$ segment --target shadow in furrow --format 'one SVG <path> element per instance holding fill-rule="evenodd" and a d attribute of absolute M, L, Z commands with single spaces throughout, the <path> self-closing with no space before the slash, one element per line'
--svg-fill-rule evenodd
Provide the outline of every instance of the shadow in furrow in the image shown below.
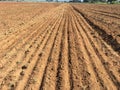
<path fill-rule="evenodd" d="M 106 71 L 108 74 L 113 82 L 115 84 L 118 90 L 120 89 L 120 82 L 118 82 L 117 78 L 114 76 L 113 72 L 108 69 L 108 67 L 105 64 L 104 67 Z M 104 64 L 104 61 L 105 61 L 104 58 L 99 53 L 98 49 L 95 46 L 92 42 L 90 42 L 92 46 L 94 47 L 94 49 L 98 57 L 100 58 L 102 64 Z M 89 40 L 91 41 L 86 31 L 85 32 Z M 105 32 L 105 34 L 104 33 L 102 37 L 104 36 L 105 37 L 104 35 L 106 35 L 107 33 L 103 30 Z M 109 36 L 108 37 L 106 36 L 106 38 L 109 38 Z M 90 24 L 91 26 L 94 26 Z M 101 33 L 98 31 L 98 33 Z M 99 30 L 101 30 L 100 28 Z M 83 16 L 85 18 L 85 17 Z M 80 11 L 79 11 L 80 12 Z M 81 13 L 80 14 L 81 14 Z M 90 21 L 91 22 L 91 21 Z M 102 32 L 102 31 L 101 32 Z M 96 69 L 95 70 L 96 70 Z M 102 85 L 102 84 L 101 85 Z"/>
<path fill-rule="evenodd" d="M 55 36 L 52 47 L 50 51 L 50 54 L 47 61 L 47 64 L 44 71 L 42 80 L 41 84 L 39 88 L 39 90 L 43 90 L 45 79 L 46 74 L 48 65 L 51 60 L 51 56 L 53 51 L 54 45 L 55 47 L 55 42 L 57 38 L 59 30 L 59 28 Z M 60 24 L 62 22 L 61 20 Z"/>
<path fill-rule="evenodd" d="M 101 29 L 98 25 L 96 25 L 91 21 L 81 12 L 76 8 L 73 6 L 74 10 L 81 14 L 84 18 L 94 30 L 96 30 L 99 35 L 101 36 L 104 41 L 112 47 L 114 51 L 118 52 L 119 55 L 120 53 L 120 43 L 118 43 L 116 39 L 114 39 L 112 35 L 108 35 L 106 31 L 105 33 L 105 30 Z"/>

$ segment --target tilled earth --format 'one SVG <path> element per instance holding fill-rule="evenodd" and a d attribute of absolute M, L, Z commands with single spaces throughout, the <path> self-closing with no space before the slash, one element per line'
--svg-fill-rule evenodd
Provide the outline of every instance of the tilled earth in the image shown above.
<path fill-rule="evenodd" d="M 114 38 L 113 34 L 109 35 L 108 30 L 101 26 L 97 22 L 100 21 L 92 18 L 94 17 L 88 17 L 91 15 L 101 14 L 100 9 L 102 7 L 95 7 L 96 11 L 91 9 L 89 5 L 84 6 L 80 4 L 68 4 L 46 3 L 1 3 L 0 10 L 0 19 L 1 19 L 0 23 L 1 27 L 0 34 L 0 90 L 120 90 L 120 46 L 119 39 Z M 114 21 L 118 19 L 120 22 L 120 18 L 116 18 L 120 16 L 119 12 L 115 13 L 119 13 L 114 17 Z M 116 44 L 111 44 L 113 39 L 116 41 Z M 112 17 L 106 15 L 105 20 Z M 112 16 L 115 12 L 114 10 L 113 12 L 106 12 L 108 13 L 112 13 Z M 103 18 L 105 16 L 98 16 Z M 120 23 L 116 21 L 117 25 Z M 109 5 L 105 7 L 109 8 Z M 115 6 L 119 8 L 120 6 Z M 96 20 L 96 24 L 94 20 Z M 117 35 L 119 37 L 118 32 Z"/>

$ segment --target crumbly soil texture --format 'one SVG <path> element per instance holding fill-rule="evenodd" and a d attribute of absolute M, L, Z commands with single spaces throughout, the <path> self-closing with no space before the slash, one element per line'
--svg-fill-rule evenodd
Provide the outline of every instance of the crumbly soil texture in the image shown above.
<path fill-rule="evenodd" d="M 70 3 L 72 4 L 64 3 L 66 4 L 58 3 L 31 3 L 17 2 L 13 3 L 9 2 L 0 3 L 0 90 L 120 90 L 120 5 L 104 5 L 84 4 Z"/>

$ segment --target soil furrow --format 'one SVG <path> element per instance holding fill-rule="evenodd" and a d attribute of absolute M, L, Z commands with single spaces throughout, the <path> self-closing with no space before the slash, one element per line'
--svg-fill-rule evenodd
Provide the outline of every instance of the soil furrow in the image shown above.
<path fill-rule="evenodd" d="M 93 60 L 92 63 L 94 63 L 95 66 L 96 66 L 95 70 L 97 70 L 96 73 L 98 73 L 99 76 L 99 78 L 101 78 L 100 81 L 102 81 L 103 83 L 108 83 L 112 85 L 109 86 L 110 89 L 110 86 L 111 86 L 111 88 L 115 88 L 115 86 L 112 84 L 113 82 L 109 78 L 110 78 L 106 71 L 105 71 L 104 67 L 100 61 L 100 58 L 97 56 L 97 54 L 96 54 L 97 52 L 95 52 L 95 48 L 93 48 L 92 44 L 90 44 L 90 42 L 91 40 L 89 40 L 89 37 L 87 37 L 87 34 L 85 32 L 86 29 L 88 29 L 86 28 L 88 26 L 86 25 L 86 27 L 83 25 L 84 24 L 84 21 L 82 19 L 78 19 L 80 20 L 79 22 L 82 28 L 83 28 L 83 32 L 81 32 L 83 36 L 84 35 L 84 39 L 86 39 L 87 42 L 84 42 L 87 43 L 86 45 L 89 45 L 89 49 L 87 49 L 89 53 L 91 50 L 94 50 L 92 53 L 92 54 L 96 58 L 96 60 L 99 60 L 95 62 L 93 57 L 90 57 L 93 58 Z M 105 76 L 106 76 L 106 80 L 105 80 Z M 89 49 L 92 49 L 89 51 Z M 99 68 L 99 65 L 100 65 L 100 68 Z M 85 36 L 84 33 L 86 34 Z M 80 21 L 82 21 L 82 23 Z M 95 53 L 94 55 L 93 53 Z M 104 76 L 104 79 L 103 79 Z M 102 68 L 100 69 L 100 68 Z M 101 71 L 101 70 L 103 70 Z M 87 42 L 88 42 L 88 43 Z M 87 47 L 86 47 L 87 48 Z M 91 48 L 90 48 L 91 47 Z M 92 48 L 93 48 L 93 49 Z M 99 70 L 100 70 L 100 71 Z M 98 72 L 99 71 L 99 72 Z M 101 72 L 101 73 L 100 72 Z M 107 88 L 107 87 L 106 87 Z"/>
<path fill-rule="evenodd" d="M 45 78 L 42 78 L 42 82 L 41 83 L 40 88 L 54 90 L 55 88 L 56 83 L 55 85 L 56 81 L 56 74 L 57 70 L 58 60 L 60 51 L 59 47 L 60 48 L 61 39 L 62 35 L 62 28 L 64 27 L 60 26 L 62 27 L 59 27 L 58 32 L 55 38 L 54 45 L 52 48 L 54 48 L 50 50 L 52 50 L 49 57 L 48 56 L 48 60 L 45 70 L 43 77 Z M 61 24 L 62 25 L 63 21 Z"/>
<path fill-rule="evenodd" d="M 75 24 L 77 29 L 76 31 L 75 29 L 76 35 L 77 36 L 76 39 L 78 37 L 78 40 L 79 44 L 78 42 L 79 48 L 76 49 L 80 51 L 79 52 L 81 51 L 83 54 L 79 54 L 78 57 L 80 55 L 81 59 L 83 59 L 83 64 L 82 65 L 86 65 L 86 69 L 85 71 L 86 75 L 85 73 L 86 76 L 85 77 L 83 72 L 82 74 L 83 80 L 83 83 L 85 78 L 85 80 L 88 79 L 87 83 L 88 82 L 89 83 L 84 85 L 84 82 L 83 84 L 84 88 L 89 88 L 90 86 L 91 89 L 95 89 L 95 90 L 99 88 L 99 85 L 96 77 L 95 74 L 93 67 L 90 61 L 91 58 L 89 56 L 85 47 L 85 43 L 82 36 L 81 35 L 80 31 L 82 30 L 82 29 L 78 22 L 77 18 L 73 19 L 75 20 L 75 23 L 73 25 Z M 80 47 L 80 50 L 79 49 Z M 84 66 L 83 67 L 85 68 Z"/>
<path fill-rule="evenodd" d="M 68 21 L 68 15 L 66 11 L 67 10 L 64 10 L 65 16 L 64 15 L 65 20 L 65 24 L 63 26 L 62 37 L 60 47 L 60 52 L 59 57 L 58 61 L 59 59 L 58 64 L 57 71 L 57 75 L 56 78 L 57 76 L 56 83 L 56 89 L 59 90 L 69 90 L 70 88 L 69 78 L 69 74 L 68 59 L 68 44 L 67 40 L 68 34 L 67 35 Z"/>
<path fill-rule="evenodd" d="M 52 55 L 53 49 L 55 47 L 55 42 L 59 31 L 58 30 L 56 35 L 51 50 L 50 50 L 50 53 L 47 61 L 47 64 L 45 68 L 42 80 L 41 82 L 41 85 L 40 85 L 40 90 L 47 89 L 46 87 L 45 88 L 43 83 L 45 82 L 45 77 L 46 77 L 46 70 L 47 70 L 48 64 L 51 61 L 51 55 Z M 60 26 L 63 26 L 64 23 L 64 19 L 62 20 L 62 22 L 60 22 L 61 23 Z M 63 15 L 64 18 L 64 15 Z M 60 27 L 59 27 L 60 28 Z M 59 29 L 58 29 L 59 30 Z"/>
<path fill-rule="evenodd" d="M 88 38 L 91 44 L 94 47 L 94 50 L 96 52 L 96 54 L 100 60 L 104 67 L 106 71 L 107 72 L 111 79 L 114 83 L 116 85 L 116 87 L 118 87 L 119 90 L 119 85 L 120 85 L 120 82 L 119 82 L 119 77 L 116 76 L 115 78 L 115 75 L 113 75 L 112 71 L 110 71 L 109 67 L 107 65 L 105 65 L 105 63 L 109 62 L 110 59 L 108 57 L 105 56 L 105 54 L 102 52 L 101 51 L 98 46 L 97 43 L 94 43 L 92 36 L 90 34 L 88 31 L 87 28 L 92 31 L 92 28 L 89 27 L 89 25 L 87 23 L 88 27 L 86 26 L 86 29 L 84 29 L 84 31 L 86 33 L 86 35 Z M 118 74 L 118 71 L 115 72 L 114 70 L 114 74 L 117 73 L 116 75 Z M 86 24 L 83 20 L 84 24 Z M 118 80 L 117 80 L 118 77 Z M 82 25 L 83 26 L 83 25 Z M 84 27 L 85 28 L 85 27 Z M 119 57 L 118 57 L 119 58 Z M 116 77 L 117 77 L 117 78 Z"/>
<path fill-rule="evenodd" d="M 93 12 L 97 12 L 103 15 L 104 15 L 115 18 L 120 19 L 119 17 L 120 15 L 118 14 L 113 13 L 109 12 L 102 11 L 93 9 L 90 9 L 95 11 Z"/>
<path fill-rule="evenodd" d="M 78 61 L 79 65 L 79 66 L 81 70 L 80 75 L 81 73 L 81 77 L 82 79 L 81 80 L 82 84 L 82 88 L 85 89 L 89 90 L 91 86 L 91 76 L 90 78 L 91 74 L 89 70 L 88 71 L 88 66 L 86 61 L 85 60 L 84 55 L 82 49 L 84 47 L 80 47 L 83 45 L 81 43 L 83 42 L 80 38 L 78 30 L 81 29 L 77 27 L 80 27 L 76 25 L 79 25 L 77 21 L 77 19 L 75 15 L 73 14 L 75 14 L 74 11 L 72 15 L 73 19 L 72 20 L 73 24 L 72 24 L 74 28 L 73 33 L 74 33 L 74 37 L 75 45 L 77 46 L 75 46 L 78 58 L 79 63 Z"/>
<path fill-rule="evenodd" d="M 112 18 L 120 19 L 120 17 L 115 15 L 111 15 L 110 13 L 103 13 L 102 11 L 102 13 L 96 10 L 97 11 L 87 10 L 87 12 L 88 12 L 96 14 L 102 15 Z"/>
<path fill-rule="evenodd" d="M 82 13 L 78 10 L 75 8 L 74 8 L 79 14 L 80 12 L 80 16 L 81 14 L 90 25 L 90 27 L 91 25 L 93 29 L 94 28 L 97 32 L 107 44 L 111 45 L 112 48 L 119 53 L 120 52 L 120 48 L 119 50 L 120 47 L 120 44 L 115 40 L 117 39 L 115 39 L 110 35 L 107 34 L 105 30 L 101 29 L 98 25 L 96 25 L 92 22 L 86 17 L 85 17 L 83 13 Z"/>
<path fill-rule="evenodd" d="M 103 82 L 99 76 L 99 74 L 97 73 L 96 66 L 93 61 L 91 60 L 92 59 L 92 56 L 91 53 L 89 52 L 87 47 L 88 45 L 85 43 L 84 37 L 83 37 L 81 32 L 83 29 L 81 27 L 79 23 L 79 30 L 78 31 L 79 31 L 79 33 L 83 41 L 83 45 L 84 45 L 83 47 L 84 47 L 84 49 L 86 53 L 84 53 L 85 56 L 88 56 L 86 59 L 89 59 L 87 61 L 88 62 L 88 67 L 90 65 L 90 67 L 89 68 L 91 68 L 92 70 L 88 70 L 91 71 L 90 73 L 91 73 L 91 76 L 94 77 L 94 79 L 96 78 L 96 80 L 92 80 L 94 83 L 93 83 L 93 87 L 97 83 L 101 84 L 97 86 L 100 87 L 101 89 L 106 89 L 106 87 L 104 86 Z M 94 75 L 96 75 L 94 76 Z M 80 29 L 81 28 L 81 29 Z M 84 52 L 84 51 L 83 51 Z M 91 64 L 91 65 L 90 64 Z"/>
<path fill-rule="evenodd" d="M 73 84 L 73 85 L 72 89 L 76 90 L 77 89 L 82 89 L 81 77 L 80 73 L 81 71 L 79 67 L 78 57 L 76 51 L 76 50 L 75 46 L 76 48 L 75 43 L 74 39 L 75 41 L 73 30 L 74 28 L 72 24 L 73 23 L 71 19 L 69 22 L 69 29 L 70 43 L 69 42 L 70 46 L 70 49 L 69 47 L 70 51 L 70 63 L 69 63 L 71 68 L 72 78 L 73 82 L 72 80 Z M 72 17 L 68 17 L 72 19 L 74 18 L 70 15 L 68 15 Z M 69 13 L 72 14 L 72 13 L 73 12 Z"/>
<path fill-rule="evenodd" d="M 32 48 L 29 49 L 29 50 L 27 50 L 28 52 L 26 52 L 26 54 L 29 53 L 29 55 L 27 55 L 27 57 L 23 57 L 27 59 L 28 58 L 29 59 L 30 57 L 35 56 L 33 54 L 37 50 L 37 47 L 39 47 L 40 45 L 37 46 L 32 46 Z M 46 35 L 48 32 L 46 32 L 46 34 L 45 35 L 43 34 L 43 37 L 41 37 L 41 43 L 40 44 L 42 43 L 42 40 L 45 38 Z M 48 31 L 50 28 L 47 29 L 47 31 Z M 36 47 L 36 50 L 34 50 L 35 47 Z M 21 63 L 25 63 L 25 62 L 21 62 Z M 37 42 L 40 42 L 39 40 Z M 18 59 L 21 57 L 18 57 Z M 24 61 L 26 61 L 25 59 Z M 14 71 L 13 69 L 12 71 Z M 40 39 L 40 38 L 37 38 Z M 27 61 L 30 62 L 30 61 Z M 30 49 L 32 49 L 30 50 Z M 32 50 L 32 52 L 31 51 Z M 17 58 L 16 59 L 17 60 Z M 43 38 L 43 39 L 42 38 Z M 33 42 L 34 43 L 34 42 Z M 36 43 L 35 43 L 36 44 Z M 33 50 L 32 50 L 33 49 Z M 33 51 L 34 51 L 34 52 Z M 30 53 L 29 52 L 30 52 Z M 21 55 L 20 55 L 21 56 Z M 19 68 L 20 69 L 20 68 Z"/>
<path fill-rule="evenodd" d="M 36 37 L 38 33 L 37 33 L 39 29 L 39 31 L 40 33 L 41 31 L 41 35 L 47 30 L 44 30 L 45 27 L 46 29 L 49 24 L 48 22 L 47 24 L 45 23 L 49 21 L 47 21 L 45 22 L 41 25 L 42 26 L 38 28 L 37 29 L 34 33 L 30 34 L 29 37 L 28 37 L 24 39 L 23 40 L 23 44 L 21 41 L 19 44 L 19 42 L 14 46 L 18 46 L 16 47 L 13 46 L 10 50 L 4 51 L 5 54 L 6 52 L 6 54 L 10 52 L 15 49 L 18 51 L 19 48 L 23 48 L 26 43 L 27 42 L 31 40 L 33 36 L 34 38 L 36 34 Z M 5 60 L 2 59 L 1 63 L 4 64 L 5 64 L 4 60 L 5 61 L 7 61 L 6 64 L 7 62 L 9 61 Z M 41 30 L 40 29 L 41 28 L 43 29 L 43 31 Z M 45 24 L 46 26 L 44 26 Z M 9 59 L 11 59 L 10 57 Z M 50 19 L 51 19 L 51 18 L 50 17 Z M 35 29 L 36 29 L 37 28 L 35 28 Z M 31 35 L 32 35 L 32 36 L 31 37 Z M 22 45 L 21 46 L 21 44 L 22 44 Z M 15 54 L 16 54 L 16 53 L 15 52 Z M 13 55 L 14 57 L 14 54 Z M 6 56 L 7 58 L 7 55 Z M 12 58 L 12 55 L 11 56 Z"/>
<path fill-rule="evenodd" d="M 25 75 L 24 78 L 26 79 L 25 81 L 23 78 L 22 81 L 19 82 L 19 84 L 17 88 L 19 88 L 19 87 L 21 88 L 24 88 L 24 87 L 20 87 L 22 83 L 23 84 L 22 82 L 26 82 L 27 85 L 27 80 L 31 81 L 31 80 L 33 81 L 33 79 L 37 78 L 35 76 L 36 75 L 36 71 L 38 72 L 38 69 L 37 69 L 39 66 L 38 65 L 42 63 L 40 59 L 42 56 L 44 52 L 44 50 L 41 49 L 44 49 L 45 46 L 47 42 L 47 41 L 52 33 L 52 31 L 51 30 L 49 36 L 47 36 L 47 38 L 44 40 L 44 43 L 42 43 L 41 47 L 39 48 L 39 50 L 37 51 L 35 56 L 36 56 L 36 60 L 34 56 L 34 60 L 33 59 L 30 65 L 31 65 L 32 63 L 34 63 L 32 67 L 29 67 L 29 70 L 25 72 L 30 74 L 29 75 L 31 74 L 31 76 L 30 77 L 28 75 L 26 76 L 27 78 L 25 78 Z M 35 82 L 28 82 L 28 85 L 30 84 L 30 85 L 34 84 Z M 53 29 L 56 23 L 58 22 L 55 22 L 55 24 L 53 25 Z M 38 84 L 39 81 L 36 81 L 36 83 Z M 34 78 L 32 77 L 34 75 Z M 30 69 L 30 68 L 32 68 Z M 35 88 L 33 87 L 33 88 Z M 44 60 L 43 60 L 44 61 Z M 41 69 L 42 69 L 42 68 Z M 34 74 L 35 74 L 35 75 Z M 38 74 L 37 74 L 38 75 Z M 32 79 L 33 78 L 33 79 Z M 25 83 L 24 83 L 25 84 Z M 29 88 L 30 88 L 30 87 Z"/>
<path fill-rule="evenodd" d="M 25 47 L 26 51 L 23 50 L 21 51 L 21 50 L 18 52 L 19 53 L 19 52 L 24 52 L 26 55 L 27 53 L 31 52 L 27 49 Z M 32 44 L 28 46 L 27 44 L 27 48 L 31 48 L 33 43 L 34 45 L 35 41 L 32 42 Z M 12 66 L 14 66 L 15 63 L 16 63 L 15 61 L 18 59 L 19 55 L 18 55 L 18 57 L 16 57 L 16 60 L 14 60 L 14 64 L 12 63 Z M 42 39 L 42 36 L 44 36 L 44 34 L 41 36 Z M 4 69 L 3 72 L 5 71 L 5 68 Z M 43 28 L 43 30 L 46 28 Z M 40 36 L 36 38 L 39 38 Z M 47 33 L 48 30 L 46 32 Z M 10 67 L 9 70 L 10 70 Z M 41 39 L 41 40 L 43 40 Z M 29 51 L 27 52 L 27 51 Z M 25 57 L 23 56 L 25 58 Z M 49 25 L 49 24 L 48 24 Z M 39 34 L 39 33 L 38 33 Z M 43 37 L 44 38 L 44 37 Z M 30 44 L 30 43 L 29 43 Z M 20 61 L 19 61 L 20 62 Z M 22 62 L 21 62 L 22 63 Z M 8 63 L 7 64 L 8 64 Z M 6 68 L 7 69 L 7 68 Z M 5 74 L 5 73 L 4 73 Z M 4 75 L 3 76 L 4 76 Z"/>
<path fill-rule="evenodd" d="M 119 31 L 119 16 L 120 14 L 119 5 L 102 5 L 86 4 L 70 3 L 72 4 L 66 3 L 63 4 L 59 3 L 23 3 L 25 2 L 19 3 L 12 3 L 8 2 L 6 3 L 0 3 L 0 28 L 1 26 L 0 35 L 0 46 L 1 44 L 0 51 L 0 90 L 119 90 L 120 88 L 120 47 L 119 42 L 120 38 Z"/>
<path fill-rule="evenodd" d="M 8 52 L 8 50 L 11 51 L 11 49 L 13 49 L 17 45 L 25 39 L 27 40 L 27 38 L 32 37 L 30 35 L 32 35 L 34 34 L 37 33 L 37 30 L 38 30 L 41 28 L 46 24 L 47 25 L 46 22 L 49 22 L 46 20 L 46 21 L 42 20 L 42 22 L 40 22 L 35 25 L 33 27 L 30 28 L 30 31 L 28 27 L 26 30 L 23 30 L 23 31 L 26 31 L 25 33 L 24 33 L 25 35 L 22 35 L 20 34 L 19 37 L 21 37 L 21 38 L 18 38 L 18 40 L 17 41 L 19 41 L 19 42 L 17 42 L 15 41 L 15 43 L 14 44 L 12 43 L 12 46 L 10 45 L 10 47 L 8 47 L 9 49 L 6 48 L 6 52 L 5 51 L 3 48 L 4 52 L 2 53 L 2 55 L 1 55 L 3 57 L 4 56 L 4 53 L 6 54 L 6 52 Z M 26 32 L 28 32 L 29 31 L 29 33 L 26 34 Z M 18 35 L 20 32 L 18 32 Z M 21 37 L 21 36 L 24 36 L 24 37 Z M 28 31 L 26 31 L 27 29 Z M 33 32 L 33 30 L 35 31 Z M 24 42 L 26 42 L 25 40 Z M 50 18 L 51 18 L 51 15 Z M 14 35 L 17 36 L 17 35 Z M 13 37 L 10 37 L 13 38 Z M 49 19 L 49 18 L 48 19 Z M 44 23 L 43 23 L 44 22 Z M 32 32 L 32 33 L 31 32 Z M 11 41 L 10 42 L 11 42 Z"/>

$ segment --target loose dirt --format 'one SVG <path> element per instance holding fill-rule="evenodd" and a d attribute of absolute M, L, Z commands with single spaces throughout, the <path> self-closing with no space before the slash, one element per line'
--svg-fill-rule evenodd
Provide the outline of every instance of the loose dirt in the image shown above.
<path fill-rule="evenodd" d="M 112 6 L 107 5 L 103 6 L 103 5 L 76 4 L 38 3 L 0 3 L 0 27 L 1 25 L 0 35 L 0 90 L 120 90 L 120 45 L 118 37 L 119 37 L 118 33 L 120 33 L 119 31 L 120 13 L 119 9 L 114 9 L 112 12 L 107 8 L 112 7 L 120 8 L 120 5 L 110 5 Z M 110 23 L 114 23 L 116 27 L 109 26 L 113 29 L 108 29 L 108 22 Z M 102 10 L 105 6 L 106 10 Z M 110 19 L 114 21 L 106 21 Z M 94 5 L 97 8 L 93 8 Z"/>

